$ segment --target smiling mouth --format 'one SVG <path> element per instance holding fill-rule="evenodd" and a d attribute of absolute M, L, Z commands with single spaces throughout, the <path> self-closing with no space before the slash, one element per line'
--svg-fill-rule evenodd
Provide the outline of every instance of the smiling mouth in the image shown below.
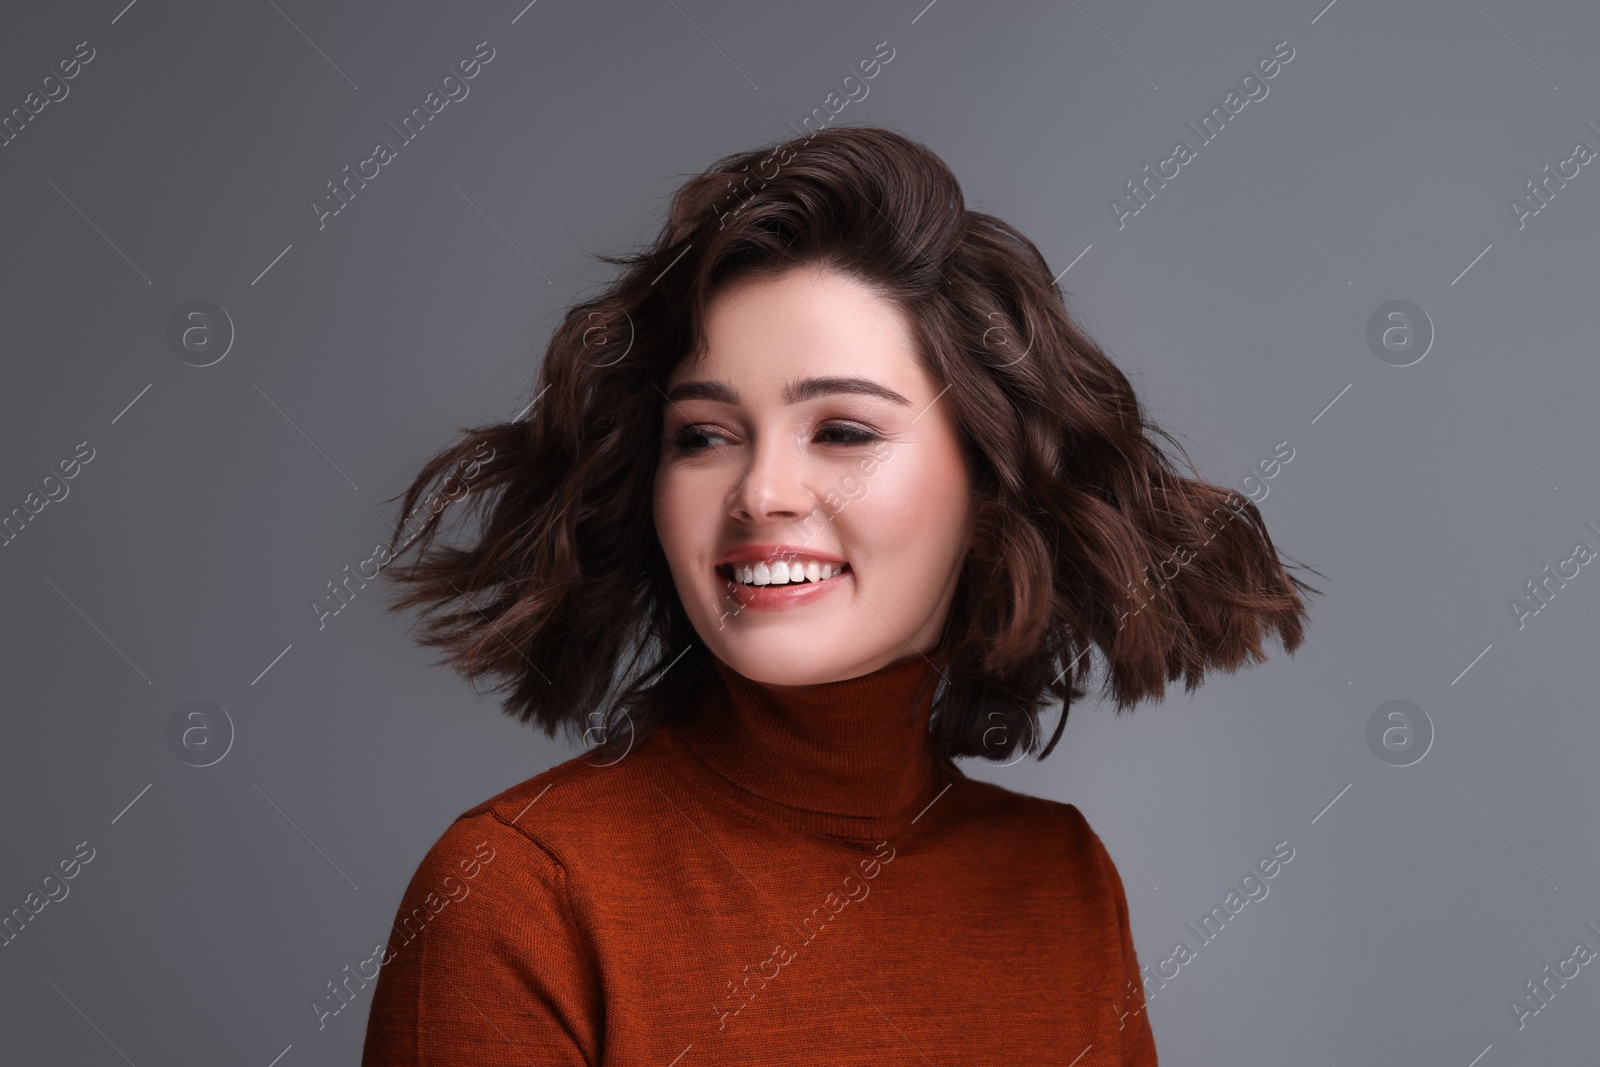
<path fill-rule="evenodd" d="M 788 562 L 779 560 L 772 563 L 762 562 L 717 565 L 716 570 L 725 580 L 741 586 L 753 587 L 818 584 L 850 571 L 850 564 L 825 564 L 814 561 L 803 563 L 798 561 Z"/>

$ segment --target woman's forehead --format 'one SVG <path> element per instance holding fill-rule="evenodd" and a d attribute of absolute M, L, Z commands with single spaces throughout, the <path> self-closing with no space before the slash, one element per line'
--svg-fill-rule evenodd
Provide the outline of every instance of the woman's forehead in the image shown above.
<path fill-rule="evenodd" d="M 676 366 L 670 380 L 676 382 L 693 378 L 742 379 L 766 392 L 782 390 L 795 378 L 863 376 L 879 380 L 889 378 L 909 384 L 917 377 L 916 342 L 900 306 L 849 278 L 792 272 L 779 277 L 752 280 L 717 295 L 708 311 L 702 348 Z"/>

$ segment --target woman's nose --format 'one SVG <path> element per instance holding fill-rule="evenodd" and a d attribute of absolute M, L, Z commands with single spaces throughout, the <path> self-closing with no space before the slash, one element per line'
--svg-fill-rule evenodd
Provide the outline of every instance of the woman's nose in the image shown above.
<path fill-rule="evenodd" d="M 749 459 L 733 492 L 730 503 L 730 513 L 746 521 L 759 521 L 771 519 L 798 519 L 811 513 L 817 505 L 816 497 L 807 484 L 805 457 L 799 454 L 791 441 L 769 437 L 751 447 L 748 454 Z"/>

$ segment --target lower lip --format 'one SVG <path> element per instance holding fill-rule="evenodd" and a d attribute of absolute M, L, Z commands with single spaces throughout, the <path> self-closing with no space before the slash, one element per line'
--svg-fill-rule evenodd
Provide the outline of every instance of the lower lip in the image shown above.
<path fill-rule="evenodd" d="M 844 579 L 853 575 L 853 569 L 847 569 L 821 582 L 805 582 L 762 586 L 744 585 L 723 577 L 724 584 L 731 595 L 739 602 L 741 609 L 764 611 L 769 610 L 785 610 L 809 604 L 826 595 L 840 585 Z"/>

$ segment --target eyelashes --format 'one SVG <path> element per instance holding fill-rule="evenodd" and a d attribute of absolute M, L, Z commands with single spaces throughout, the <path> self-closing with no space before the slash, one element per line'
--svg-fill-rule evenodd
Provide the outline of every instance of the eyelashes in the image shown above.
<path fill-rule="evenodd" d="M 707 446 L 696 443 L 710 435 L 702 432 L 694 426 L 689 426 L 664 439 L 663 443 L 667 445 L 680 455 L 694 455 L 704 450 Z"/>
<path fill-rule="evenodd" d="M 709 428 L 691 424 L 664 439 L 663 443 L 671 447 L 678 455 L 691 456 L 701 454 L 712 446 L 706 442 L 712 439 L 718 439 L 722 436 Z M 865 444 L 880 440 L 880 436 L 874 432 L 855 425 L 834 423 L 820 428 L 815 435 L 819 443 L 842 446 L 851 446 Z"/>

